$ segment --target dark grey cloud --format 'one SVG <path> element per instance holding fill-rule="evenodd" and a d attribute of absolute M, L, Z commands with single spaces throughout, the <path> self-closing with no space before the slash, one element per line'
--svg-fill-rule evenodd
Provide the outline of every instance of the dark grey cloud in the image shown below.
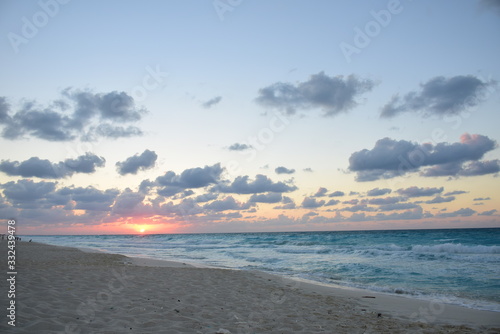
<path fill-rule="evenodd" d="M 453 212 L 447 213 L 441 213 L 435 216 L 438 217 L 442 218 L 459 217 L 466 217 L 471 216 L 476 213 L 476 211 L 472 209 L 468 208 L 462 208 Z"/>
<path fill-rule="evenodd" d="M 148 210 L 147 207 L 143 205 L 143 201 L 145 198 L 145 194 L 138 192 L 134 192 L 127 188 L 117 196 L 111 210 L 113 214 L 124 216 L 137 216 L 141 214 L 151 214 L 151 209 Z"/>
<path fill-rule="evenodd" d="M 80 187 L 64 187 L 56 190 L 56 182 L 44 182 L 46 181 L 35 182 L 32 180 L 23 179 L 15 182 L 11 181 L 1 185 L 5 198 L 15 207 L 24 209 L 43 210 L 60 210 L 55 206 L 64 206 L 63 210 L 110 211 L 113 203 L 120 192 L 115 189 L 108 189 L 104 191 L 91 187 L 84 188 Z"/>
<path fill-rule="evenodd" d="M 205 166 L 204 168 L 198 167 L 185 170 L 179 175 L 172 171 L 168 171 L 165 175 L 161 176 L 156 179 L 156 184 L 162 188 L 158 190 L 158 195 L 169 197 L 188 189 L 193 188 L 201 188 L 213 184 L 217 184 L 220 180 L 223 169 L 220 165 L 220 162 L 211 166 Z"/>
<path fill-rule="evenodd" d="M 281 166 L 278 167 L 274 169 L 277 174 L 291 174 L 295 173 L 295 169 L 289 169 L 285 167 Z"/>
<path fill-rule="evenodd" d="M 500 172 L 500 160 L 496 160 L 484 161 L 473 161 L 468 164 L 464 165 L 464 166 L 458 175 L 465 176 L 476 176 L 481 175 L 492 174 Z"/>
<path fill-rule="evenodd" d="M 420 207 L 416 207 L 416 208 L 401 212 L 402 213 L 395 212 L 390 214 L 378 213 L 372 218 L 370 219 L 372 219 L 380 221 L 391 220 L 412 220 L 426 218 L 433 216 L 427 213 L 424 213 L 422 208 Z"/>
<path fill-rule="evenodd" d="M 104 211 L 110 211 L 113 203 L 120 192 L 115 189 L 108 189 L 103 191 L 90 186 L 85 188 L 81 187 L 66 187 L 59 190 L 59 194 L 70 196 L 72 200 L 76 202 L 74 209 L 79 210 Z"/>
<path fill-rule="evenodd" d="M 434 204 L 445 203 L 453 201 L 456 199 L 454 196 L 450 196 L 446 197 L 437 196 L 431 200 L 426 201 L 425 203 L 428 204 Z"/>
<path fill-rule="evenodd" d="M 171 201 L 170 202 L 159 205 L 155 208 L 155 214 L 171 217 L 177 216 L 183 218 L 196 215 L 202 213 L 203 209 L 194 199 L 190 198 L 184 198 L 180 203 L 176 204 Z"/>
<path fill-rule="evenodd" d="M 120 175 L 132 174 L 136 174 L 139 170 L 143 171 L 154 167 L 156 161 L 158 156 L 155 152 L 147 149 L 140 155 L 137 154 L 133 156 L 126 159 L 125 161 L 116 163 L 117 170 Z"/>
<path fill-rule="evenodd" d="M 249 202 L 266 203 L 277 203 L 282 201 L 282 194 L 280 193 L 266 193 L 264 194 L 254 194 L 250 197 Z"/>
<path fill-rule="evenodd" d="M 446 176 L 450 176 L 454 177 L 463 176 L 475 176 L 498 173 L 500 170 L 500 160 L 496 160 L 484 161 L 474 161 L 467 163 L 455 162 L 434 166 L 425 170 L 421 175 L 429 177 Z"/>
<path fill-rule="evenodd" d="M 313 196 L 314 197 L 321 197 L 325 196 L 328 190 L 326 188 L 322 187 L 321 186 Z"/>
<path fill-rule="evenodd" d="M 325 202 L 324 206 L 331 206 L 336 205 L 341 202 L 338 200 L 330 199 L 332 200 L 329 200 L 326 204 Z"/>
<path fill-rule="evenodd" d="M 425 115 L 429 114 L 444 115 L 457 114 L 469 107 L 477 106 L 480 103 L 485 92 L 488 87 L 497 84 L 492 81 L 488 82 L 484 82 L 472 75 L 464 76 L 461 75 L 448 78 L 441 76 L 433 78 L 422 84 L 420 91 L 413 91 L 408 93 L 401 98 L 399 95 L 394 96 L 391 101 L 382 108 L 381 117 L 389 118 L 405 112 L 417 112 L 422 111 Z"/>
<path fill-rule="evenodd" d="M 453 191 L 445 193 L 444 196 L 450 196 L 463 194 L 468 193 L 467 191 L 457 190 L 458 191 Z"/>
<path fill-rule="evenodd" d="M 342 208 L 342 211 L 357 212 L 361 211 L 372 212 L 376 210 L 372 207 L 370 207 L 365 204 L 356 204 L 349 207 Z"/>
<path fill-rule="evenodd" d="M 217 104 L 222 100 L 222 98 L 221 96 L 217 96 L 203 103 L 202 104 L 203 107 L 208 109 Z"/>
<path fill-rule="evenodd" d="M 229 196 L 221 200 L 216 200 L 206 204 L 202 207 L 205 209 L 216 212 L 231 210 L 245 210 L 250 208 L 253 204 L 251 203 L 241 203 L 236 201 L 232 196 Z"/>
<path fill-rule="evenodd" d="M 71 176 L 76 173 L 84 173 L 89 174 L 95 172 L 97 167 L 103 167 L 105 164 L 105 158 L 89 153 L 87 153 L 75 159 L 67 159 L 57 163 L 53 163 L 46 159 L 41 159 L 37 157 L 33 157 L 27 160 L 20 162 L 16 161 L 4 160 L 0 161 L 0 170 L 10 176 L 34 177 L 52 179 L 57 179 Z"/>
<path fill-rule="evenodd" d="M 296 85 L 288 83 L 278 82 L 259 90 L 259 95 L 255 100 L 263 106 L 284 110 L 289 114 L 295 114 L 297 110 L 314 109 L 321 109 L 324 116 L 334 116 L 341 112 L 346 112 L 353 108 L 358 104 L 356 100 L 359 96 L 371 90 L 375 84 L 372 80 L 366 79 L 360 79 L 354 75 L 350 75 L 344 78 L 343 76 L 328 76 L 321 72 L 320 73 L 312 75 L 308 81 L 301 82 Z"/>
<path fill-rule="evenodd" d="M 490 10 L 494 12 L 498 15 L 500 16 L 500 0 L 479 0 L 479 5 L 483 8 Z"/>
<path fill-rule="evenodd" d="M 341 197 L 345 195 L 345 193 L 341 191 L 335 191 L 333 192 L 327 196 L 331 197 Z"/>
<path fill-rule="evenodd" d="M 133 98 L 124 92 L 96 93 L 67 89 L 62 91 L 61 98 L 52 102 L 46 107 L 38 105 L 34 102 L 26 102 L 17 110 L 11 113 L 11 107 L 5 102 L 5 98 L 0 98 L 0 122 L 4 127 L 1 134 L 4 138 L 13 140 L 28 136 L 50 141 L 68 141 L 77 138 L 84 140 L 96 140 L 100 137 L 118 138 L 143 134 L 138 127 L 130 126 L 126 127 L 113 125 L 117 123 L 131 123 L 139 121 L 147 110 L 136 107 Z"/>
<path fill-rule="evenodd" d="M 486 216 L 490 216 L 496 213 L 499 210 L 493 209 L 492 210 L 486 211 L 483 212 L 478 214 L 479 215 Z"/>
<path fill-rule="evenodd" d="M 394 197 L 378 198 L 374 198 L 362 201 L 364 202 L 362 203 L 367 203 L 371 205 L 386 205 L 393 204 L 401 202 L 406 201 L 406 197 L 398 196 L 392 196 Z"/>
<path fill-rule="evenodd" d="M 429 167 L 421 172 L 421 176 L 469 176 L 489 174 L 498 172 L 499 160 L 480 162 L 476 163 L 486 153 L 496 148 L 498 143 L 488 137 L 477 134 L 472 135 L 465 133 L 460 138 L 460 142 L 450 143 L 441 143 L 433 144 L 429 143 L 419 144 L 403 140 L 398 141 L 388 138 L 384 138 L 377 141 L 373 149 L 365 149 L 351 154 L 349 161 L 349 170 L 357 173 L 356 180 L 360 182 L 391 178 L 411 172 L 417 172 L 423 167 Z"/>
<path fill-rule="evenodd" d="M 236 143 L 235 143 L 228 147 L 229 150 L 234 151 L 242 151 L 247 150 L 252 148 L 252 146 L 251 145 Z"/>
<path fill-rule="evenodd" d="M 104 123 L 99 125 L 96 127 L 91 127 L 88 132 L 81 136 L 82 141 L 94 141 L 101 137 L 117 139 L 118 138 L 125 138 L 144 135 L 143 134 L 142 130 L 135 126 L 130 126 L 132 125 L 126 127 L 122 126 L 117 126 L 109 124 Z"/>
<path fill-rule="evenodd" d="M 4 197 L 15 207 L 26 208 L 35 208 L 43 204 L 45 197 L 55 191 L 56 182 L 47 182 L 43 181 L 39 182 L 35 182 L 32 180 L 23 179 L 15 182 L 11 181 L 0 185 L 3 190 Z"/>
<path fill-rule="evenodd" d="M 221 183 L 215 187 L 214 187 L 213 191 L 219 191 L 223 193 L 250 194 L 269 192 L 279 193 L 295 191 L 297 187 L 293 185 L 282 182 L 274 182 L 266 176 L 259 173 L 253 181 L 249 181 L 249 176 L 238 176 L 232 183 L 228 184 Z"/>
<path fill-rule="evenodd" d="M 296 205 L 294 201 L 289 197 L 285 196 L 283 196 L 281 203 L 284 205 L 280 206 L 277 206 L 272 209 L 283 209 L 287 210 L 292 209 L 296 209 Z"/>
<path fill-rule="evenodd" d="M 414 197 L 420 197 L 431 196 L 442 193 L 444 189 L 443 187 L 438 188 L 434 187 L 425 187 L 427 188 L 413 186 L 408 188 L 402 189 L 398 189 L 397 191 L 399 194 L 404 196 L 413 198 Z"/>
<path fill-rule="evenodd" d="M 482 198 L 484 197 L 480 197 L 478 198 L 474 198 L 473 201 L 480 201 L 491 200 L 491 199 L 490 197 Z"/>
<path fill-rule="evenodd" d="M 388 204 L 379 206 L 378 209 L 380 211 L 392 211 L 405 210 L 419 208 L 420 206 L 414 203 L 396 203 L 392 204 Z"/>
<path fill-rule="evenodd" d="M 10 109 L 10 104 L 8 104 L 7 99 L 4 97 L 0 97 L 0 124 L 7 123 L 10 121 L 10 118 L 8 114 Z"/>
<path fill-rule="evenodd" d="M 369 190 L 367 193 L 368 196 L 380 196 L 391 193 L 392 190 L 388 188 L 384 188 L 380 189 L 379 188 L 376 188 Z"/>
<path fill-rule="evenodd" d="M 208 193 L 204 194 L 196 196 L 195 200 L 197 203 L 201 203 L 208 202 L 212 200 L 214 200 L 218 198 L 218 194 L 216 193 Z"/>
<path fill-rule="evenodd" d="M 302 204 L 301 204 L 303 208 L 317 208 L 322 206 L 326 203 L 325 202 L 324 200 L 318 200 L 314 198 L 310 197 L 305 197 L 303 200 Z"/>

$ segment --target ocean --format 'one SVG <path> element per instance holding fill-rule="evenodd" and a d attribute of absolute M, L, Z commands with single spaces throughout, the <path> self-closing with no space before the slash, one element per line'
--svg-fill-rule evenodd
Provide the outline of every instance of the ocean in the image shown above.
<path fill-rule="evenodd" d="M 347 288 L 356 288 L 465 306 L 470 308 L 500 312 L 500 229 L 401 230 L 389 231 L 315 232 L 189 234 L 60 236 L 23 236 L 23 240 L 29 240 L 56 245 L 91 248 L 97 250 L 131 256 L 170 260 L 217 267 L 245 270 L 257 270 L 294 278 L 305 279 Z"/>

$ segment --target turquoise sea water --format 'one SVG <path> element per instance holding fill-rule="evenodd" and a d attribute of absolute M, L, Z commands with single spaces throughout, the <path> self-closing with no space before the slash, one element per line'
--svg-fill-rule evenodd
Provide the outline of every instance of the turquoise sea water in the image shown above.
<path fill-rule="evenodd" d="M 462 305 L 473 308 L 500 312 L 500 229 L 451 229 L 443 230 L 367 231 L 343 232 L 234 233 L 228 234 L 184 234 L 138 235 L 66 236 L 24 236 L 24 240 L 30 238 L 34 241 L 57 245 L 93 248 L 98 250 L 126 255 L 195 263 L 213 266 L 246 270 L 259 270 L 281 275 L 318 281 L 324 283 L 358 288 Z"/>

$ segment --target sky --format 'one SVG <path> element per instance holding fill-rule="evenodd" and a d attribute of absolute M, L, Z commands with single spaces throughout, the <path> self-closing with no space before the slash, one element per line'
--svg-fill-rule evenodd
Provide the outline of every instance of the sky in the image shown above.
<path fill-rule="evenodd" d="M 500 122 L 500 0 L 438 1 L 385 0 L 368 2 L 283 0 L 250 1 L 246 0 L 109 1 L 55 0 L 24 1 L 2 0 L 0 4 L 0 220 L 17 219 L 17 234 L 113 234 L 360 230 L 500 227 L 500 133 L 498 129 Z"/>

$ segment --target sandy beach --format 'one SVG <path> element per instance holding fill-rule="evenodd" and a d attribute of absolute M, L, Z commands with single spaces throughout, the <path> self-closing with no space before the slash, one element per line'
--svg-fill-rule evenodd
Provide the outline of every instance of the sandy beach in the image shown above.
<path fill-rule="evenodd" d="M 500 313 L 472 310 L 461 307 L 363 291 L 349 290 L 290 280 L 259 272 L 194 267 L 183 263 L 131 258 L 120 255 L 86 252 L 73 248 L 23 242 L 16 244 L 16 262 L 15 299 L 1 298 L 2 319 L 0 329 L 1 333 L 198 333 L 202 334 L 253 333 L 500 333 Z M 15 327 L 8 324 L 9 300 L 15 300 Z M 6 240 L 0 243 L 5 258 L 1 263 L 1 270 L 8 279 Z M 2 297 L 8 293 L 11 284 L 3 278 L 0 285 Z"/>

